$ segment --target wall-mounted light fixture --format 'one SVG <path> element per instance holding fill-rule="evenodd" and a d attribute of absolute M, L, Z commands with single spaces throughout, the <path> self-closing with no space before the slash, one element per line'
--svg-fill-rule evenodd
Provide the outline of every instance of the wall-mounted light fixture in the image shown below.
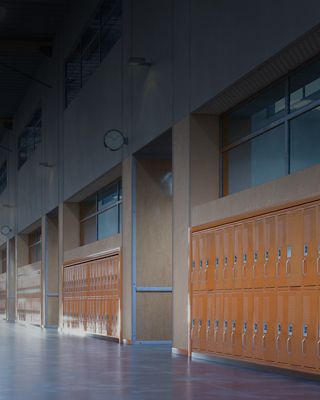
<path fill-rule="evenodd" d="M 53 166 L 54 165 L 47 162 L 39 162 L 38 165 L 42 167 L 48 168 L 52 168 Z"/>
<path fill-rule="evenodd" d="M 8 225 L 4 225 L 0 227 L 0 232 L 2 235 L 7 237 L 12 231 L 12 230 Z"/>
<path fill-rule="evenodd" d="M 147 61 L 145 57 L 130 57 L 128 61 L 128 65 L 131 66 L 141 66 L 150 67 L 152 65 L 151 63 Z"/>

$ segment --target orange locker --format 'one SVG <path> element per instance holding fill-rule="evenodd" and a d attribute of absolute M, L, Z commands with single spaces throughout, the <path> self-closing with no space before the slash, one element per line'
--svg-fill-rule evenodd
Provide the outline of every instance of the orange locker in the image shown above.
<path fill-rule="evenodd" d="M 249 289 L 243 290 L 243 311 L 242 316 L 243 314 L 242 321 L 242 353 L 244 357 L 252 357 L 252 346 L 253 324 L 253 291 Z"/>
<path fill-rule="evenodd" d="M 192 237 L 192 257 L 191 274 L 191 278 L 190 276 L 191 282 L 192 290 L 199 290 L 199 269 L 200 259 L 199 250 L 200 252 L 199 245 L 199 235 L 197 234 L 193 234 Z M 109 283 L 109 279 L 108 280 L 108 285 Z M 109 277 L 109 273 L 108 276 Z"/>
<path fill-rule="evenodd" d="M 285 212 L 276 216 L 276 264 L 275 272 L 276 286 L 283 287 L 287 285 L 286 266 L 287 257 L 286 259 L 287 250 L 287 216 Z"/>
<path fill-rule="evenodd" d="M 236 224 L 234 227 L 234 239 L 233 244 L 234 242 L 233 253 L 233 266 L 232 273 L 233 287 L 237 289 L 241 288 L 242 286 L 242 280 L 241 276 L 242 270 L 243 257 L 242 246 L 242 224 Z"/>
<path fill-rule="evenodd" d="M 277 318 L 277 314 L 276 289 L 265 289 L 263 293 L 263 323 L 262 330 L 263 328 L 262 344 L 262 348 L 264 356 L 264 360 L 267 361 L 275 362 L 277 358 L 276 351 L 276 341 L 275 343 L 276 336 Z"/>
<path fill-rule="evenodd" d="M 297 209 L 295 210 L 287 212 L 286 238 L 287 236 L 286 256 L 285 275 L 286 273 L 287 282 L 289 286 L 300 286 L 302 283 L 302 275 L 301 268 L 303 256 L 303 252 L 302 225 L 302 209 Z"/>
<path fill-rule="evenodd" d="M 317 227 L 317 207 L 315 206 L 303 208 L 303 257 L 301 265 L 302 280 L 304 285 L 315 285 L 319 284 L 320 276 L 317 269 L 318 267 L 318 250 Z"/>
<path fill-rule="evenodd" d="M 265 244 L 264 237 L 264 220 L 259 218 L 259 219 L 254 220 L 253 225 L 253 259 L 252 276 L 253 288 L 262 288 L 264 285 L 264 275 L 265 255 L 264 242 Z"/>
<path fill-rule="evenodd" d="M 202 290 L 206 290 L 207 286 L 207 271 L 208 265 L 207 260 L 208 262 L 208 256 L 206 251 L 207 249 L 206 243 L 207 239 L 206 234 L 204 231 L 203 233 L 199 234 L 199 260 L 200 258 L 199 265 L 199 289 Z"/>
<path fill-rule="evenodd" d="M 199 294 L 197 293 L 193 293 L 192 300 L 191 324 L 191 346 L 192 350 L 199 350 L 200 346 L 199 339 L 199 331 L 198 327 L 199 323 L 198 321 L 199 305 Z"/>
<path fill-rule="evenodd" d="M 223 287 L 223 276 L 224 254 L 223 245 L 224 243 L 223 230 L 221 229 L 217 229 L 214 236 L 215 240 L 215 288 L 218 289 L 222 289 Z"/>
<path fill-rule="evenodd" d="M 214 347 L 216 352 L 222 353 L 223 351 L 223 332 L 224 326 L 223 328 L 224 315 L 223 308 L 224 304 L 223 299 L 223 293 L 219 291 L 220 292 L 216 292 L 215 299 L 215 311 L 214 332 Z"/>
<path fill-rule="evenodd" d="M 199 295 L 198 305 L 199 309 L 198 314 L 198 327 L 199 347 L 200 351 L 205 352 L 207 348 L 207 297 L 207 293 L 202 291 Z"/>
<path fill-rule="evenodd" d="M 319 288 L 309 288 L 303 288 L 302 301 L 302 316 L 301 339 L 302 363 L 305 368 L 317 369 L 319 359 L 318 354 L 319 326 L 319 313 L 318 309 L 319 301 Z"/>
<path fill-rule="evenodd" d="M 232 308 L 231 333 L 231 338 L 232 354 L 236 356 L 241 356 L 242 352 L 242 348 L 241 333 L 243 317 L 243 297 L 242 292 L 243 291 L 239 290 L 232 293 L 232 303 L 231 310 Z"/>
<path fill-rule="evenodd" d="M 215 352 L 214 339 L 214 333 L 215 313 L 215 293 L 213 292 L 208 292 L 207 297 L 207 347 L 207 351 L 211 352 Z"/>
<path fill-rule="evenodd" d="M 253 255 L 253 226 L 251 221 L 247 221 L 243 223 L 242 236 L 242 247 L 243 251 L 242 268 L 242 288 L 252 288 L 252 277 Z"/>
<path fill-rule="evenodd" d="M 264 354 L 262 346 L 263 334 L 263 289 L 253 290 L 253 314 L 252 337 L 252 357 L 259 359 L 263 359 Z"/>
<path fill-rule="evenodd" d="M 234 244 L 233 246 L 234 238 L 234 229 L 233 225 L 228 225 L 230 226 L 225 227 L 223 231 L 223 239 L 224 253 L 222 270 L 223 288 L 225 289 L 229 289 L 233 288 L 233 277 L 232 273 L 234 257 L 233 254 Z"/>
<path fill-rule="evenodd" d="M 317 319 L 318 323 L 317 338 L 317 351 L 316 349 L 317 357 L 317 367 L 320 372 L 320 293 L 318 290 L 318 294 L 317 299 L 318 297 L 316 312 Z M 319 291 L 319 288 L 318 289 Z"/>
<path fill-rule="evenodd" d="M 276 243 L 276 227 L 275 216 L 269 216 L 264 219 L 264 265 L 263 269 L 264 281 L 264 287 L 275 287 L 275 270 L 277 258 Z"/>
<path fill-rule="evenodd" d="M 232 354 L 232 328 L 231 324 L 232 318 L 232 291 L 225 291 L 223 295 L 223 352 L 226 354 Z"/>
<path fill-rule="evenodd" d="M 206 286 L 206 290 L 213 290 L 215 287 L 215 234 L 213 230 L 211 230 L 206 232 L 206 239 L 205 243 L 206 247 L 206 262 L 205 266 L 206 270 L 206 280 L 207 284 Z"/>
<path fill-rule="evenodd" d="M 302 317 L 301 292 L 301 288 L 288 288 L 288 319 L 287 338 L 287 342 L 286 346 L 288 355 L 288 360 L 289 364 L 295 365 L 299 366 L 302 365 L 302 356 L 301 335 Z"/>

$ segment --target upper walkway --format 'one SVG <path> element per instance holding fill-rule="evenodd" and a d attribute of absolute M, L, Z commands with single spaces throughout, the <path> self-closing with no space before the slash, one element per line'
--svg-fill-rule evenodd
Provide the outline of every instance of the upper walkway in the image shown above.
<path fill-rule="evenodd" d="M 58 400 L 86 400 L 91 399 L 116 400 L 120 399 L 129 400 L 164 400 L 177 399 L 181 400 L 198 399 L 205 400 L 236 399 L 250 400 L 261 399 L 320 400 L 320 383 L 270 373 L 200 361 L 188 361 L 186 357 L 172 356 L 169 347 L 159 346 L 120 346 L 116 343 L 85 337 L 62 335 L 54 331 L 47 331 L 35 328 L 0 322 L 0 400 Z"/>

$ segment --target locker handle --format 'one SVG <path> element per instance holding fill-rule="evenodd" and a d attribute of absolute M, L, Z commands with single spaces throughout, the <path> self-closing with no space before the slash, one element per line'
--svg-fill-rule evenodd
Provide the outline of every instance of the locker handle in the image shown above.
<path fill-rule="evenodd" d="M 289 345 L 291 342 L 291 338 L 290 336 L 287 340 L 286 349 L 287 347 L 287 353 L 290 354 L 291 354 L 291 351 L 289 351 Z"/>
<path fill-rule="evenodd" d="M 305 261 L 307 260 L 303 259 L 302 262 L 302 275 L 305 276 L 306 276 Z"/>
<path fill-rule="evenodd" d="M 306 338 L 303 338 L 301 342 L 301 348 L 302 354 L 305 354 L 305 348 Z"/>
<path fill-rule="evenodd" d="M 276 338 L 276 351 L 279 352 L 279 344 L 280 340 L 280 336 L 279 334 Z"/>
<path fill-rule="evenodd" d="M 287 259 L 286 261 L 286 265 L 285 269 L 286 275 L 289 275 L 290 271 L 288 270 L 290 270 L 289 265 L 290 267 L 290 259 Z"/>
<path fill-rule="evenodd" d="M 266 349 L 265 343 L 266 339 L 266 335 L 264 334 L 262 337 L 262 346 L 264 352 Z"/>
<path fill-rule="evenodd" d="M 267 270 L 268 262 L 265 262 L 264 265 L 264 277 L 267 277 L 267 272 L 266 274 Z"/>
<path fill-rule="evenodd" d="M 233 331 L 231 334 L 231 342 L 232 346 L 235 346 L 235 334 Z"/>
<path fill-rule="evenodd" d="M 319 276 L 320 274 L 320 255 L 317 259 L 317 272 Z"/>
<path fill-rule="evenodd" d="M 256 335 L 254 334 L 252 338 L 252 350 L 254 351 L 256 346 L 256 342 L 255 344 L 256 339 Z"/>

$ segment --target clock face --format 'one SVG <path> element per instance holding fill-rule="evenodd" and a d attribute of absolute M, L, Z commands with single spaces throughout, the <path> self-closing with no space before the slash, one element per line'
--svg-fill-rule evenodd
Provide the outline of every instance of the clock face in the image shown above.
<path fill-rule="evenodd" d="M 6 226 L 2 226 L 1 228 L 1 232 L 3 234 L 1 235 L 8 236 L 11 230 L 8 226 L 4 225 Z"/>
<path fill-rule="evenodd" d="M 104 137 L 104 144 L 109 150 L 114 151 L 118 150 L 122 147 L 125 142 L 125 139 L 122 133 L 118 130 L 111 130 L 107 132 Z"/>

